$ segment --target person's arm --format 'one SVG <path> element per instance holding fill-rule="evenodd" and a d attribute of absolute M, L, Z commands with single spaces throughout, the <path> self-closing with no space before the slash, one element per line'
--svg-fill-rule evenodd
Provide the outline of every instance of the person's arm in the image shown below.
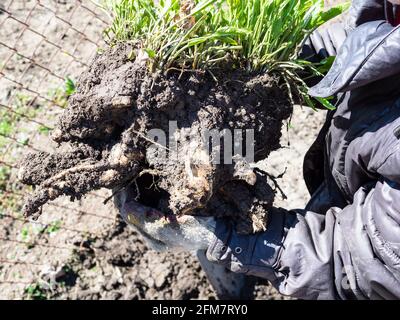
<path fill-rule="evenodd" d="M 361 188 L 355 195 L 353 203 L 342 210 L 331 208 L 326 215 L 299 210 L 290 212 L 279 210 L 271 214 L 268 231 L 251 236 L 241 236 L 236 234 L 231 225 L 222 220 L 217 223 L 214 240 L 208 249 L 208 257 L 213 261 L 223 264 L 231 270 L 268 279 L 282 294 L 304 299 L 377 299 L 381 298 L 388 299 L 400 298 L 400 203 L 400 186 L 387 181 L 380 182 L 373 188 Z"/>
<path fill-rule="evenodd" d="M 340 48 L 337 56 L 329 72 L 319 84 L 310 89 L 309 94 L 314 97 L 324 98 L 336 95 L 341 92 L 348 92 L 360 88 L 377 81 L 400 73 L 400 26 L 394 27 L 384 19 L 366 22 L 359 26 L 348 34 L 347 38 Z"/>
<path fill-rule="evenodd" d="M 218 221 L 214 239 L 208 250 L 208 256 L 213 260 L 224 265 L 234 271 L 255 275 L 268 279 L 278 288 L 281 293 L 305 299 L 349 299 L 353 298 L 386 299 L 400 298 L 400 118 L 399 89 L 395 78 L 390 78 L 360 90 L 359 95 L 370 96 L 372 90 L 379 116 L 371 119 L 369 124 L 363 122 L 357 135 L 351 139 L 344 157 L 345 179 L 351 201 L 347 206 L 314 212 L 304 210 L 288 211 L 282 209 L 271 213 L 267 231 L 253 236 L 241 236 L 236 234 L 231 225 L 224 221 Z M 394 96 L 381 95 L 377 100 L 373 90 L 390 90 L 396 88 Z M 333 191 L 325 188 L 319 188 L 312 197 L 324 199 L 319 190 Z M 368 112 L 367 105 L 359 105 L 364 111 Z"/>
<path fill-rule="evenodd" d="M 213 218 L 199 218 L 188 216 L 170 217 L 132 201 L 125 202 L 121 208 L 121 213 L 125 220 L 143 233 L 150 242 L 168 249 L 203 250 L 208 248 L 207 257 L 212 261 L 224 266 L 233 272 L 256 276 L 269 280 L 282 294 L 303 299 L 400 299 L 400 184 L 388 181 L 380 181 L 372 188 L 361 188 L 355 195 L 353 203 L 342 210 L 335 208 L 330 209 L 325 215 L 303 210 L 289 211 L 278 209 L 271 213 L 267 231 L 253 235 L 238 235 L 234 230 L 232 223 L 225 219 L 215 221 Z"/>
<path fill-rule="evenodd" d="M 367 22 L 372 21 L 385 20 L 385 0 L 352 0 L 352 3 L 346 23 L 346 30 L 350 31 Z"/>

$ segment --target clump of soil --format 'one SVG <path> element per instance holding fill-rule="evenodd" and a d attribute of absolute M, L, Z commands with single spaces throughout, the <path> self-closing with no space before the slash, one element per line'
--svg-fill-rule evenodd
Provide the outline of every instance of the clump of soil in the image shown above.
<path fill-rule="evenodd" d="M 121 44 L 96 57 L 89 69 L 82 75 L 77 92 L 70 98 L 68 107 L 60 118 L 57 127 L 53 133 L 53 139 L 60 144 L 55 153 L 30 153 L 22 162 L 20 176 L 22 182 L 36 187 L 34 193 L 25 201 L 24 212 L 26 216 L 37 216 L 45 203 L 63 195 L 71 196 L 71 200 L 79 199 L 90 191 L 104 187 L 118 192 L 126 188 L 133 188 L 137 201 L 170 214 L 214 215 L 220 217 L 230 216 L 235 222 L 240 233 L 252 233 L 265 229 L 268 209 L 272 206 L 275 193 L 262 173 L 252 170 L 244 157 L 235 154 L 232 164 L 219 164 L 213 160 L 218 159 L 227 151 L 234 150 L 233 142 L 222 144 L 220 153 L 208 153 L 209 146 L 204 144 L 204 130 L 229 131 L 254 129 L 255 162 L 264 159 L 274 150 L 279 148 L 282 122 L 290 116 L 292 108 L 286 93 L 279 86 L 276 79 L 266 74 L 249 74 L 241 70 L 225 70 L 209 72 L 181 72 L 174 70 L 164 73 L 150 73 L 143 58 L 130 60 L 132 49 L 129 45 Z M 160 132 L 166 133 L 165 142 L 162 136 Z M 171 123 L 177 126 L 171 131 Z"/>

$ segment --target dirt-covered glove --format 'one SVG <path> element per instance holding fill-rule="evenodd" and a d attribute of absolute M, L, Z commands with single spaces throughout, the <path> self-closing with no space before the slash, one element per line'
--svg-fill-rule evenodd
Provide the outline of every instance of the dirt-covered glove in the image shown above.
<path fill-rule="evenodd" d="M 210 217 L 177 216 L 164 214 L 153 208 L 142 205 L 130 197 L 127 192 L 122 192 L 116 196 L 115 202 L 124 220 L 131 226 L 140 232 L 152 249 L 159 251 L 174 249 L 178 249 L 190 251 L 207 249 L 214 237 L 214 232 L 216 223 L 214 218 Z"/>

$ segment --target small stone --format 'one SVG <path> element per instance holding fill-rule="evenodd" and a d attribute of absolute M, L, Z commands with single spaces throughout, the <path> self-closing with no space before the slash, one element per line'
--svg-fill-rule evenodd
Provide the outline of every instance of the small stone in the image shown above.
<path fill-rule="evenodd" d="M 170 263 L 161 263 L 163 264 L 158 264 L 153 271 L 155 283 L 156 288 L 162 288 L 166 281 L 168 276 L 169 276 L 171 271 L 171 267 Z"/>
<path fill-rule="evenodd" d="M 133 100 L 131 96 L 117 96 L 112 99 L 112 104 L 113 108 L 117 109 L 122 108 L 128 108 L 132 106 L 133 104 Z"/>
<path fill-rule="evenodd" d="M 54 129 L 51 134 L 51 137 L 53 141 L 58 142 L 60 141 L 63 136 L 63 134 L 61 130 L 59 129 Z"/>
<path fill-rule="evenodd" d="M 141 269 L 138 275 L 141 280 L 150 288 L 154 286 L 154 279 L 151 277 L 151 273 L 149 269 Z"/>

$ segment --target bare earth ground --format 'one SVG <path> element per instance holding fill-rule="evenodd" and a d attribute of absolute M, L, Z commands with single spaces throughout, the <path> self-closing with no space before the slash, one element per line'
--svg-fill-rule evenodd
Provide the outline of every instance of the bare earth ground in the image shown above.
<path fill-rule="evenodd" d="M 140 237 L 119 220 L 112 204 L 102 205 L 108 194 L 105 190 L 91 195 L 79 202 L 71 203 L 66 199 L 60 199 L 45 207 L 39 221 L 27 223 L 22 221 L 19 210 L 22 196 L 26 191 L 16 182 L 17 162 L 21 155 L 29 149 L 27 145 L 42 150 L 51 150 L 54 146 L 45 130 L 40 130 L 40 125 L 25 119 L 19 119 L 13 134 L 19 143 L 10 142 L 5 146 L 0 146 L 1 160 L 16 165 L 6 183 L 6 192 L 0 192 L 0 299 L 42 299 L 46 298 L 65 299 L 214 299 L 215 295 L 197 261 L 191 253 L 158 253 L 148 250 Z M 288 209 L 304 207 L 308 197 L 301 173 L 303 156 L 313 141 L 325 116 L 325 112 L 315 112 L 307 108 L 296 107 L 290 129 L 283 134 L 282 145 L 286 147 L 275 153 L 261 166 L 277 176 L 287 168 L 287 172 L 279 183 L 289 198 L 276 204 Z M 55 39 L 62 40 L 62 47 L 74 46 L 77 36 L 63 34 L 64 30 L 57 21 L 46 22 L 53 14 L 40 7 L 32 15 L 28 22 Z M 61 110 L 43 103 L 31 105 L 35 110 L 34 118 L 50 127 Z M 49 69 L 62 72 L 67 69 L 67 74 L 76 79 L 83 67 L 60 58 L 52 59 Z M 0 32 L 0 42 L 10 43 L 22 26 L 7 20 Z M 260 283 L 255 293 L 257 299 L 283 299 L 271 287 Z M 42 88 L 45 95 L 51 85 L 36 83 L 40 69 L 31 68 L 21 81 Z M 8 63 L 4 73 L 10 77 L 19 75 L 24 64 L 21 58 L 14 57 L 13 63 Z M 14 0 L 13 11 L 22 18 L 36 1 Z M 13 83 L 5 83 L 0 77 L 0 104 L 18 89 Z M 97 49 L 88 44 L 78 46 L 77 53 L 86 61 Z M 53 51 L 44 44 L 37 53 L 37 60 L 48 61 Z M 36 38 L 32 35 L 19 40 L 17 45 L 28 52 Z M 94 22 L 84 31 L 92 38 L 99 36 L 102 27 Z M 66 12 L 73 10 L 73 5 L 66 1 L 48 1 L 50 5 L 55 2 Z M 74 18 L 79 26 L 89 18 L 78 12 Z M 5 60 L 8 51 L 0 46 L 0 63 Z M 1 13 L 0 20 L 5 16 Z"/>

